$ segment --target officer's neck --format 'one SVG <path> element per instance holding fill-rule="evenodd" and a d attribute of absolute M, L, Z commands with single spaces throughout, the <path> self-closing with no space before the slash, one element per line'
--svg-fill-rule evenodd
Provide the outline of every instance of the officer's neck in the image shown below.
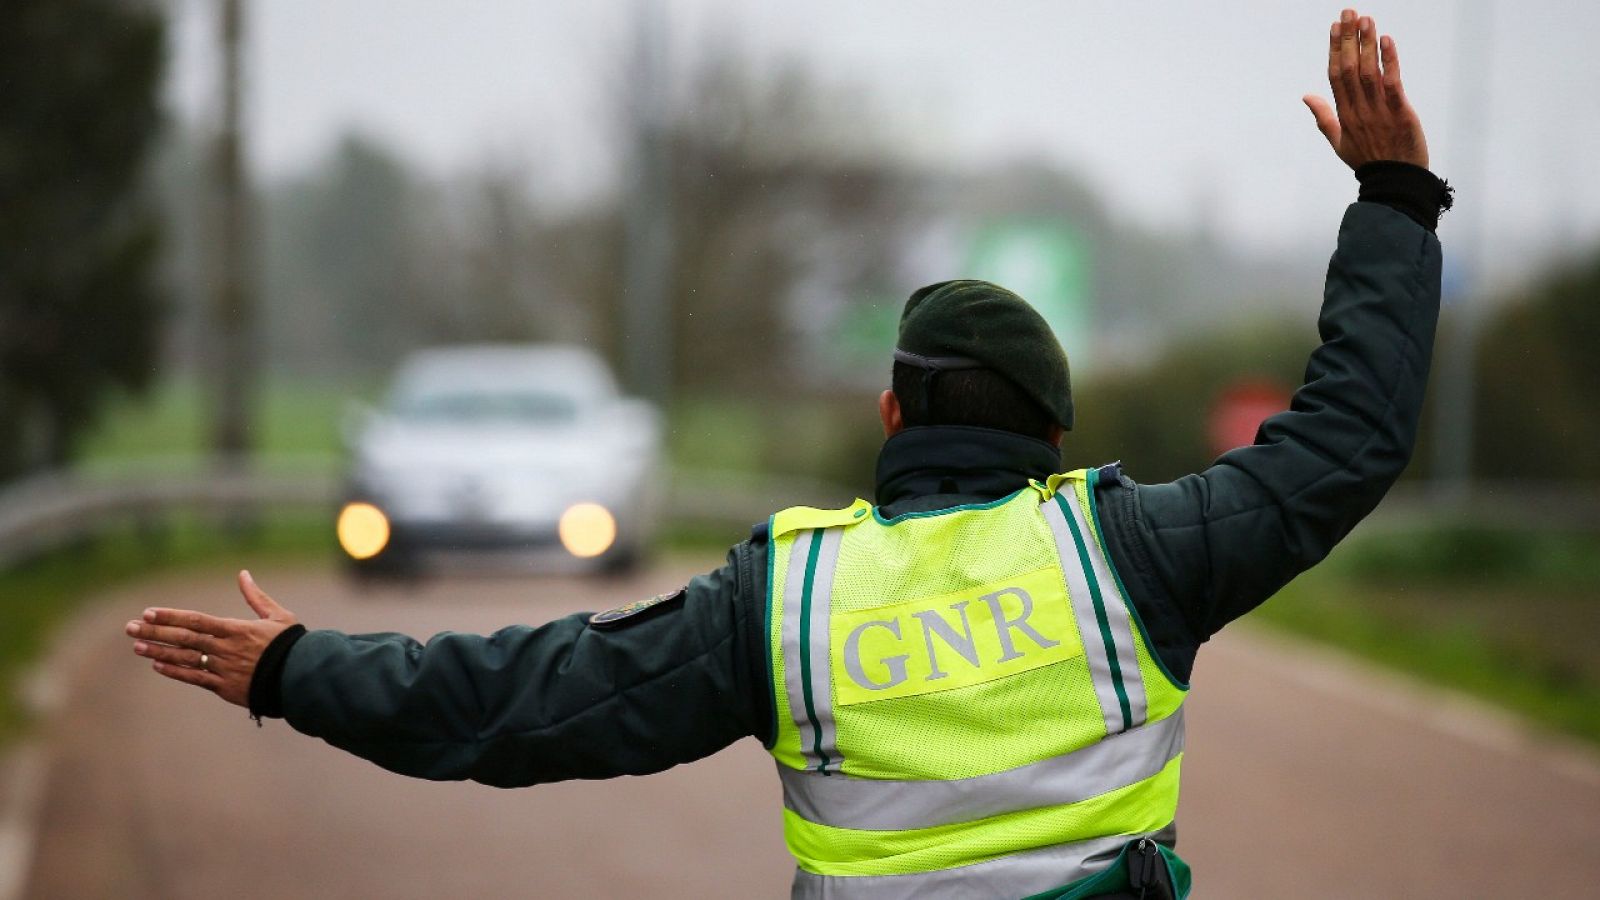
<path fill-rule="evenodd" d="M 878 457 L 876 477 L 876 500 L 887 516 L 997 499 L 1024 487 L 1030 478 L 1041 480 L 1061 469 L 1060 450 L 1045 441 L 1000 430 L 961 426 L 908 427 L 886 440 Z"/>

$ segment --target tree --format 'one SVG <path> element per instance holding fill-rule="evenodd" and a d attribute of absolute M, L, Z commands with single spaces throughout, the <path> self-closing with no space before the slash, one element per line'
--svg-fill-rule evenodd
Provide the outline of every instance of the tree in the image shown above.
<path fill-rule="evenodd" d="M 161 222 L 141 188 L 146 153 L 161 124 L 158 95 L 164 57 L 164 22 L 154 8 L 113 0 L 10 0 L 0 14 L 0 480 L 34 468 L 64 464 L 112 391 L 146 389 L 154 376 L 164 297 L 155 277 Z"/>
<path fill-rule="evenodd" d="M 336 371 L 390 365 L 397 356 L 420 342 L 416 334 L 422 316 L 415 306 L 416 252 L 425 245 L 414 228 L 422 193 L 403 159 L 377 140 L 358 134 L 346 134 L 326 159 L 308 173 L 264 191 L 264 312 L 269 358 L 282 367 L 304 372 L 313 365 Z"/>
<path fill-rule="evenodd" d="M 690 70 L 681 88 L 668 96 L 660 128 L 667 160 L 664 191 L 673 234 L 665 297 L 670 307 L 670 333 L 629 336 L 628 340 L 670 341 L 673 384 L 690 391 L 762 392 L 780 385 L 792 390 L 802 361 L 793 306 L 797 287 L 824 257 L 835 276 L 829 285 L 859 290 L 883 280 L 913 179 L 903 175 L 888 149 L 892 131 L 868 110 L 868 99 L 856 86 L 829 88 L 796 63 L 754 65 L 737 45 L 716 42 Z M 553 221 L 539 234 L 537 248 L 553 285 L 567 301 L 591 310 L 591 327 L 619 360 L 620 297 L 625 289 L 623 197 Z M 616 97 L 619 133 L 632 134 L 631 117 L 642 113 L 624 97 Z"/>
<path fill-rule="evenodd" d="M 1600 331 L 1600 246 L 1580 258 L 1551 272 L 1503 309 L 1485 326 L 1478 356 L 1478 421 L 1484 424 L 1475 434 L 1475 475 L 1482 479 L 1535 481 L 1600 480 L 1600 416 L 1596 416 L 1596 399 L 1600 394 L 1600 357 L 1594 350 Z"/>
<path fill-rule="evenodd" d="M 567 223 L 546 221 L 528 191 L 526 175 L 509 163 L 489 163 L 463 178 L 438 184 L 416 170 L 395 148 L 370 135 L 350 132 L 312 169 L 264 187 L 264 311 L 268 357 L 275 368 L 303 373 L 386 371 L 408 352 L 438 342 L 558 340 L 587 340 L 596 332 L 587 309 L 564 297 L 545 272 L 567 258 L 559 244 L 569 234 Z"/>

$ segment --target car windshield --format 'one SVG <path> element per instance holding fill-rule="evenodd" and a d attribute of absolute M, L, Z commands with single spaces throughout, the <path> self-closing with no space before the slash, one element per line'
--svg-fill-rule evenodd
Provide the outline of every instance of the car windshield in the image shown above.
<path fill-rule="evenodd" d="M 578 405 L 573 397 L 556 393 L 520 390 L 513 391 L 456 390 L 425 392 L 399 396 L 395 400 L 392 411 L 397 417 L 411 421 L 437 423 L 479 423 L 500 422 L 549 425 L 566 423 L 578 418 Z"/>

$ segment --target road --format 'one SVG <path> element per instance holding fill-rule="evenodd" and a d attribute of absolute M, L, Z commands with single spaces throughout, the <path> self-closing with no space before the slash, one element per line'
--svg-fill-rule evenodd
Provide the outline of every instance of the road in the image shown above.
<path fill-rule="evenodd" d="M 59 668 L 67 700 L 44 734 L 50 764 L 26 895 L 41 898 L 458 897 L 785 897 L 792 866 L 782 846 L 777 781 L 759 744 L 748 739 L 707 760 L 652 777 L 551 785 L 516 791 L 403 779 L 299 735 L 279 721 L 258 729 L 241 710 L 149 673 L 120 636 L 120 624 L 148 605 L 188 606 L 233 614 L 243 611 L 227 572 L 153 580 L 112 594 L 82 619 Z M 1590 756 L 1529 737 L 1504 721 L 1301 647 L 1244 630 L 1207 645 L 1196 673 L 1180 818 L 1180 851 L 1193 862 L 1199 898 L 1263 898 L 1594 896 L 1600 867 L 1600 770 Z M 465 579 L 358 594 L 325 570 L 256 570 L 262 586 L 313 626 L 429 634 L 442 629 L 481 631 L 644 597 L 679 586 L 699 566 L 681 561 L 620 581 Z"/>

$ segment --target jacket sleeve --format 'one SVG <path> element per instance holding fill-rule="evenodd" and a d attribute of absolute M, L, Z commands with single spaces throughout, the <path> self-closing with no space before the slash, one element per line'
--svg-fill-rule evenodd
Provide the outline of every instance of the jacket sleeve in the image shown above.
<path fill-rule="evenodd" d="M 730 553 L 728 566 L 690 581 L 683 598 L 604 630 L 590 625 L 585 614 L 572 615 L 537 627 L 511 626 L 486 636 L 443 632 L 423 644 L 399 634 L 350 635 L 326 630 L 306 633 L 289 652 L 280 681 L 282 712 L 292 727 L 393 771 L 434 780 L 471 780 L 502 787 L 653 772 L 709 755 L 764 726 L 759 685 L 750 685 L 749 654 L 763 606 L 750 603 L 739 582 L 742 545 Z"/>
<path fill-rule="evenodd" d="M 1379 501 L 1406 467 L 1414 446 L 1429 367 L 1440 296 L 1441 250 L 1435 234 L 1407 215 L 1381 203 L 1357 202 L 1347 209 L 1329 266 L 1319 324 L 1322 345 L 1313 353 L 1289 411 L 1267 419 L 1252 446 L 1232 450 L 1202 472 L 1166 484 L 1125 486 L 1113 492 L 1124 506 L 1117 518 L 1130 533 L 1117 542 L 1132 559 L 1118 560 L 1119 569 L 1141 582 L 1135 591 L 1161 599 L 1156 613 L 1178 618 L 1187 635 L 1162 648 L 1164 658 L 1186 673 L 1196 647 L 1227 623 L 1256 607 L 1298 574 L 1321 560 Z"/>

